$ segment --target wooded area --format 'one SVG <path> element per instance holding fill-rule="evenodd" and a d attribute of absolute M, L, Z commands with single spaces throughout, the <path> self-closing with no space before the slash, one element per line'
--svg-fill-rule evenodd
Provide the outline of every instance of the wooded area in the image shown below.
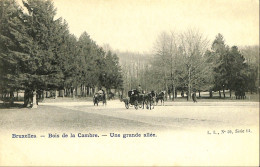
<path fill-rule="evenodd" d="M 15 0 L 2 0 L 0 10 L 0 27 L 0 82 L 1 94 L 4 96 L 8 94 L 12 99 L 14 91 L 25 90 L 25 95 L 24 102 L 26 107 L 37 93 L 40 98 L 45 96 L 44 92 L 51 90 L 64 90 L 63 96 L 73 96 L 76 88 L 80 87 L 82 90 L 82 96 L 90 95 L 96 87 L 104 87 L 107 89 L 115 88 L 113 89 L 121 88 L 122 82 L 121 69 L 118 62 L 118 56 L 110 51 L 106 52 L 91 39 L 89 35 L 85 32 L 77 39 L 74 35 L 70 34 L 66 21 L 61 18 L 56 18 L 56 10 L 52 1 L 38 0 L 33 0 L 23 1 L 25 10 L 17 4 Z"/>
<path fill-rule="evenodd" d="M 251 46 L 239 48 L 235 46 L 230 47 L 226 44 L 223 36 L 218 33 L 212 44 L 199 30 L 194 29 L 190 29 L 179 32 L 162 32 L 158 37 L 154 45 L 152 54 L 139 54 L 128 52 L 116 52 L 106 46 L 102 47 L 98 46 L 95 41 L 91 39 L 87 32 L 82 33 L 79 39 L 70 33 L 68 25 L 62 18 L 56 18 L 56 10 L 53 4 L 50 0 L 29 0 L 23 1 L 23 7 L 19 6 L 15 0 L 2 0 L 0 9 L 0 93 L 4 96 L 14 97 L 14 92 L 24 91 L 24 104 L 27 106 L 36 101 L 36 95 L 40 98 L 44 98 L 47 91 L 60 91 L 61 96 L 91 96 L 96 89 L 102 87 L 109 91 L 111 89 L 124 90 L 125 94 L 129 89 L 135 89 L 140 83 L 145 91 L 152 91 L 150 90 L 160 91 L 165 90 L 167 94 L 175 95 L 177 91 L 187 93 L 189 98 L 192 92 L 208 91 L 212 95 L 212 91 L 219 91 L 219 95 L 226 97 L 225 90 L 229 90 L 230 96 L 232 92 L 236 92 L 236 96 L 244 96 L 245 92 L 257 92 L 259 84 L 259 46 Z M 80 89 L 80 94 L 77 93 L 77 89 Z M 169 96 L 174 100 L 174 96 Z"/>
<path fill-rule="evenodd" d="M 130 75 L 124 75 L 124 83 L 133 88 L 137 87 L 137 84 L 141 84 L 146 91 L 155 90 L 157 91 L 166 90 L 169 97 L 175 98 L 176 91 L 187 93 L 189 98 L 194 91 L 199 92 L 205 91 L 209 92 L 209 96 L 212 97 L 212 91 L 218 91 L 220 97 L 226 97 L 225 90 L 229 90 L 229 97 L 231 97 L 232 92 L 235 92 L 237 98 L 241 98 L 247 92 L 254 93 L 258 92 L 259 80 L 259 62 L 258 58 L 259 54 L 259 46 L 247 46 L 240 49 L 236 46 L 229 47 L 225 42 L 224 37 L 219 33 L 211 44 L 209 41 L 199 30 L 194 29 L 190 29 L 180 33 L 170 32 L 171 33 L 162 32 L 158 37 L 154 46 L 153 57 L 141 55 L 135 59 L 142 63 L 130 66 L 125 65 L 121 67 Z M 151 61 L 149 61 L 143 57 L 149 57 Z M 135 66 L 138 68 L 133 68 Z"/>

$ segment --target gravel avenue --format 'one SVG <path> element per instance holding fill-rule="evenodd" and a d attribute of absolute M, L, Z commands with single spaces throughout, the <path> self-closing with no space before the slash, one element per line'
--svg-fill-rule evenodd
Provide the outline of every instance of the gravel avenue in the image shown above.
<path fill-rule="evenodd" d="M 126 161 L 128 165 L 137 165 L 141 163 L 144 165 L 182 165 L 187 166 L 194 165 L 207 166 L 212 164 L 219 165 L 239 165 L 243 164 L 247 166 L 258 164 L 259 150 L 259 103 L 255 102 L 200 102 L 196 103 L 188 102 L 166 102 L 164 107 L 159 105 L 152 110 L 144 109 L 135 110 L 133 106 L 126 110 L 123 102 L 116 100 L 108 101 L 107 106 L 93 106 L 93 103 L 84 101 L 56 102 L 48 102 L 40 103 L 37 109 L 20 108 L 0 109 L 0 130 L 1 134 L 0 143 L 0 149 L 6 153 L 5 156 L 0 157 L 1 165 L 9 165 L 15 154 L 17 160 L 10 165 L 68 165 L 66 164 L 80 165 L 90 165 L 94 166 L 103 164 L 112 165 L 123 165 Z M 27 139 L 17 138 L 21 135 L 27 136 Z M 62 138 L 63 133 L 68 134 L 68 138 Z M 102 162 L 96 159 L 97 153 Z M 70 138 L 73 133 L 76 138 Z M 40 135 L 45 135 L 45 138 L 41 138 Z M 30 157 L 24 157 L 25 153 Z M 12 135 L 16 137 L 12 139 Z M 15 149 L 10 150 L 11 147 Z"/>
<path fill-rule="evenodd" d="M 109 103 L 105 106 L 93 106 L 93 102 L 76 101 L 78 102 L 59 102 L 39 103 L 38 109 L 29 109 L 25 108 L 19 109 L 0 109 L 0 124 L 1 130 L 15 129 L 20 131 L 37 130 L 43 131 L 48 130 L 64 131 L 73 130 L 95 131 L 128 130 L 157 130 L 161 131 L 194 130 L 203 128 L 208 129 L 251 127 L 258 127 L 259 123 L 259 107 L 257 102 L 201 102 L 197 103 L 187 102 L 166 102 L 164 107 L 159 104 L 152 110 L 140 108 L 136 111 L 133 106 L 128 109 L 125 108 L 124 103 L 117 100 L 107 102 Z"/>

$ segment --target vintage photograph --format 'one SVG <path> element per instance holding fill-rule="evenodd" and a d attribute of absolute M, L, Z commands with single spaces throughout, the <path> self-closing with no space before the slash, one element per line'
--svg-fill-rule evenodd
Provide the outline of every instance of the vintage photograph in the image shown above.
<path fill-rule="evenodd" d="M 0 166 L 259 166 L 259 0 L 91 0 L 0 0 Z"/>

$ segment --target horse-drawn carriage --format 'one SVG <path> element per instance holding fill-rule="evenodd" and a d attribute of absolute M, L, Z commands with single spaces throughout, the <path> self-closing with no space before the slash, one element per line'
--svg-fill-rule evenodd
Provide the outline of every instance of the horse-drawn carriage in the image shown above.
<path fill-rule="evenodd" d="M 129 91 L 128 92 L 128 97 L 124 99 L 123 98 L 125 105 L 126 109 L 130 108 L 128 107 L 130 106 L 134 106 L 134 107 L 137 111 L 138 107 L 141 108 L 144 106 L 144 95 L 142 94 L 136 90 L 131 90 Z"/>
<path fill-rule="evenodd" d="M 151 109 L 152 105 L 154 109 L 155 93 L 153 91 L 149 93 L 145 94 L 138 92 L 140 91 L 134 90 L 130 90 L 128 93 L 128 97 L 124 99 L 123 100 L 125 104 L 126 109 L 128 109 L 130 106 L 134 106 L 135 109 L 141 108 L 145 109 L 144 108 L 145 105 L 147 109 Z"/>
<path fill-rule="evenodd" d="M 101 100 L 103 103 L 103 105 L 106 105 L 106 96 L 104 92 L 98 92 L 94 94 L 93 98 L 94 106 L 97 105 L 98 107 L 98 104 Z"/>

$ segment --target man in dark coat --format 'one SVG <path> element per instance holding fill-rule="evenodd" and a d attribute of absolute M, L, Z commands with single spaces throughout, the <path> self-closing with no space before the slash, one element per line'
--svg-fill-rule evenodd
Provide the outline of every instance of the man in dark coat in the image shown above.
<path fill-rule="evenodd" d="M 197 102 L 196 96 L 196 92 L 193 92 L 192 97 L 193 102 Z"/>

